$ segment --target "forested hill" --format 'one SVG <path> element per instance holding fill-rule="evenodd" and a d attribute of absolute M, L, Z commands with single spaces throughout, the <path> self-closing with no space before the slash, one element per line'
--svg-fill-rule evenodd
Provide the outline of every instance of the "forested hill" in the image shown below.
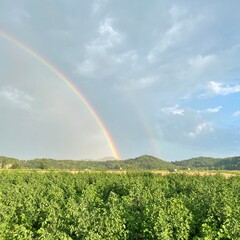
<path fill-rule="evenodd" d="M 135 169 L 144 169 L 149 170 L 153 169 L 172 170 L 176 168 L 176 167 L 173 163 L 165 161 L 155 157 L 147 155 L 145 155 L 132 159 L 125 160 L 124 163 L 129 166 L 130 166 Z"/>
<path fill-rule="evenodd" d="M 173 170 L 176 166 L 173 164 L 151 156 L 145 155 L 144 156 L 138 157 L 134 159 L 123 160 L 110 160 L 106 161 L 106 159 L 100 161 L 80 160 L 82 161 L 66 160 L 40 159 L 28 160 L 20 160 L 12 158 L 0 157 L 0 162 L 1 168 L 8 169 L 54 169 L 87 170 L 155 170 L 153 169 L 162 170 Z"/>
<path fill-rule="evenodd" d="M 81 160 L 80 161 L 74 160 L 58 160 L 42 158 L 43 159 L 24 160 L 20 160 L 13 158 L 4 157 L 0 157 L 0 169 L 58 169 L 81 170 L 168 170 L 172 171 L 174 169 L 186 169 L 190 168 L 192 170 L 196 169 L 203 170 L 240 170 L 240 157 L 222 158 L 216 158 L 202 157 L 179 161 L 172 162 L 168 162 L 152 156 L 144 155 L 139 157 L 131 159 L 123 160 L 107 160 L 105 159 L 101 161 Z"/>
<path fill-rule="evenodd" d="M 202 169 L 207 169 L 212 170 L 210 169 L 225 170 L 240 170 L 240 156 L 235 156 L 237 157 L 219 158 L 214 158 L 204 157 L 192 158 L 187 160 L 177 161 L 173 162 L 173 164 L 177 165 L 177 166 L 185 168 Z"/>

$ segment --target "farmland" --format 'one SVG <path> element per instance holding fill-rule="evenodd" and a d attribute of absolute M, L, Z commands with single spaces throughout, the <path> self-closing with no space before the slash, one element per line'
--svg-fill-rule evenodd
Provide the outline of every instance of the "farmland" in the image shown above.
<path fill-rule="evenodd" d="M 160 172 L 124 172 L 124 174 L 116 174 L 100 172 L 78 172 L 73 173 L 62 171 L 39 171 L 1 170 L 0 175 L 0 239 L 123 239 L 240 239 L 240 178 L 237 171 L 235 176 L 230 175 L 226 177 L 220 174 L 210 175 L 172 173 L 163 176 Z"/>

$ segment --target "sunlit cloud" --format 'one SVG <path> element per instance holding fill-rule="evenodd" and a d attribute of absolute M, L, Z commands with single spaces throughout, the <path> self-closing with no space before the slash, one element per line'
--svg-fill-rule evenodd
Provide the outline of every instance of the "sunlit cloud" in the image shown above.
<path fill-rule="evenodd" d="M 197 137 L 199 135 L 204 132 L 213 132 L 214 130 L 210 125 L 204 122 L 199 124 L 198 124 L 194 130 L 194 131 L 189 132 L 188 135 L 193 138 Z"/>
<path fill-rule="evenodd" d="M 29 110 L 31 109 L 31 105 L 34 99 L 29 95 L 22 91 L 16 88 L 9 86 L 5 86 L 7 87 L 2 87 L 0 90 L 0 98 L 2 98 L 2 100 L 6 100 L 9 103 L 13 105 L 13 106 L 23 110 Z"/>
<path fill-rule="evenodd" d="M 113 27 L 113 19 L 111 18 L 106 18 L 100 25 L 98 31 L 99 37 L 93 40 L 90 44 L 86 46 L 87 50 L 101 52 L 113 47 L 118 44 L 120 44 L 124 36 Z"/>
<path fill-rule="evenodd" d="M 170 115 L 184 115 L 184 109 L 179 108 L 179 105 L 176 104 L 175 106 L 171 107 L 163 108 L 162 111 Z"/>
<path fill-rule="evenodd" d="M 217 106 L 219 107 L 211 108 L 207 108 L 202 110 L 198 110 L 199 113 L 217 113 L 221 110 L 222 106 Z"/>
<path fill-rule="evenodd" d="M 231 94 L 240 92 L 240 85 L 233 85 L 225 84 L 217 82 L 212 81 L 208 84 L 208 88 L 210 92 L 211 93 L 217 95 L 223 95 L 223 96 Z"/>

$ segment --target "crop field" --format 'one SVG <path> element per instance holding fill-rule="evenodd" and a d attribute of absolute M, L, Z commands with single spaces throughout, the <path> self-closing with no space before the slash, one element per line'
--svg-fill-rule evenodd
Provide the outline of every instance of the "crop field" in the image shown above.
<path fill-rule="evenodd" d="M 217 174 L 213 175 L 205 174 L 174 173 L 172 174 L 143 172 L 118 174 L 99 172 L 74 172 L 59 172 L 15 171 L 0 171 L 0 239 L 67 239 L 87 239 L 91 240 L 104 239 L 114 240 L 121 239 L 209 239 L 240 239 L 240 177 L 237 171 L 234 176 Z"/>

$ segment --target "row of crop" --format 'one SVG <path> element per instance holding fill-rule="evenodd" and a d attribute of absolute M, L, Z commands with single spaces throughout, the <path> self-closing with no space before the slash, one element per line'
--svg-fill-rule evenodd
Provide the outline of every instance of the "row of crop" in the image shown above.
<path fill-rule="evenodd" d="M 176 174 L 166 176 L 144 173 L 120 175 L 116 174 L 87 173 L 75 174 L 66 173 L 8 172 L 1 172 L 0 177 L 0 239 L 122 239 L 194 239 L 240 239 L 240 177 L 234 177 L 227 179 L 221 176 L 191 176 Z"/>

